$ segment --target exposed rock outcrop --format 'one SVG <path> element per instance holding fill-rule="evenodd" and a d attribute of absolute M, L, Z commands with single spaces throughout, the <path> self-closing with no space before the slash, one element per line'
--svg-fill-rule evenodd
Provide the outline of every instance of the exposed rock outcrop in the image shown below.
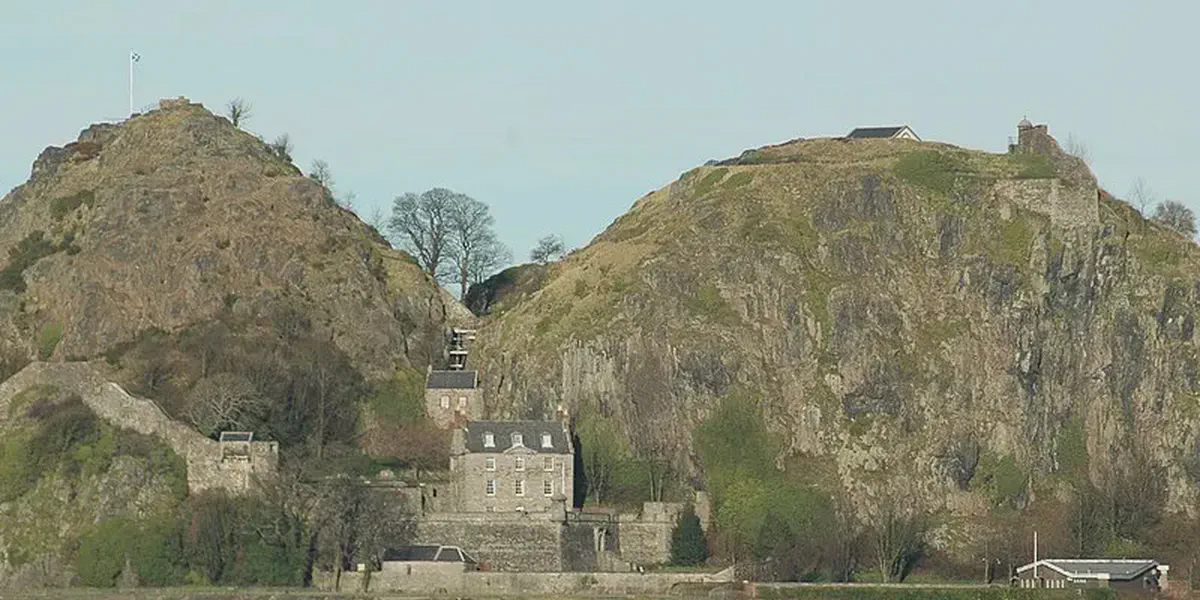
<path fill-rule="evenodd" d="M 832 466 L 840 487 L 865 502 L 876 496 L 881 481 L 905 481 L 907 493 L 937 509 L 968 510 L 978 457 L 1009 458 L 1035 481 L 1045 481 L 1070 461 L 1084 461 L 1092 480 L 1100 484 L 1131 464 L 1163 470 L 1168 508 L 1190 511 L 1196 506 L 1200 435 L 1200 364 L 1194 331 L 1200 299 L 1200 253 L 1191 241 L 1147 221 L 1124 203 L 1097 190 L 1087 166 L 1047 143 L 999 156 L 937 144 L 900 141 L 810 140 L 753 151 L 721 167 L 700 167 L 644 198 L 587 246 L 553 269 L 544 284 L 483 326 L 476 350 L 492 417 L 547 417 L 564 401 L 575 411 L 588 405 L 617 420 L 636 446 L 668 454 L 680 473 L 704 475 L 692 447 L 692 433 L 722 396 L 739 389 L 758 395 L 770 428 L 785 441 L 779 465 L 803 458 Z M 1084 439 L 1086 456 L 1069 456 L 1074 439 Z"/>

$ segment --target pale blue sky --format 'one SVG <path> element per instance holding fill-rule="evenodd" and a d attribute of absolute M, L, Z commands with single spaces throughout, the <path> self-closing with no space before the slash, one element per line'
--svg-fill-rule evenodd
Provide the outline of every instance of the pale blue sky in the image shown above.
<path fill-rule="evenodd" d="M 255 109 L 248 128 L 269 139 L 288 131 L 296 145 L 296 163 L 306 170 L 315 157 L 329 161 L 340 191 L 354 190 L 361 204 L 389 207 L 394 195 L 443 185 L 491 204 L 501 236 L 520 260 L 544 233 L 561 233 L 570 245 L 583 245 L 640 197 L 706 160 L 799 136 L 842 134 L 857 125 L 908 123 L 924 138 L 1001 152 L 1023 114 L 1048 125 L 1064 141 L 1069 132 L 1085 142 L 1102 185 L 1122 196 L 1140 174 L 1157 194 L 1200 208 L 1193 170 L 1200 162 L 1200 120 L 1197 116 L 1198 2 L 735 2 L 452 2 L 152 1 L 0 2 L 0 188 L 5 191 L 26 179 L 32 162 L 43 146 L 71 141 L 90 122 L 122 117 L 127 109 L 127 53 L 140 52 L 136 104 L 147 105 L 164 96 L 184 95 L 218 110 L 232 97 L 246 97 Z"/>

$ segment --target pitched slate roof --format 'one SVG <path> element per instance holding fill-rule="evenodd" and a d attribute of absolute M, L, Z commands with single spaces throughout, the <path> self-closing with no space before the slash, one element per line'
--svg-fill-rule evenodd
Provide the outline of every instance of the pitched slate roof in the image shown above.
<path fill-rule="evenodd" d="M 382 556 L 382 560 L 390 562 L 396 561 L 401 562 L 427 562 L 431 561 L 446 562 L 474 562 L 470 556 L 455 546 L 421 545 L 411 545 L 386 549 Z"/>
<path fill-rule="evenodd" d="M 899 126 L 875 127 L 865 127 L 855 128 L 845 137 L 858 139 L 877 138 L 890 138 L 903 130 L 907 126 L 901 125 Z"/>
<path fill-rule="evenodd" d="M 502 453 L 513 448 L 512 433 L 521 433 L 523 447 L 539 452 L 561 454 L 571 453 L 571 447 L 564 424 L 552 421 L 469 421 L 465 427 L 467 451 L 471 453 Z M 484 447 L 485 433 L 492 433 L 495 447 Z M 545 432 L 551 435 L 551 448 L 544 448 L 542 444 L 542 436 Z"/>
<path fill-rule="evenodd" d="M 1159 566 L 1159 562 L 1149 559 L 1044 559 L 1035 563 L 1031 563 L 1018 568 L 1016 572 L 1021 573 L 1034 569 L 1035 564 L 1040 568 L 1048 568 L 1058 572 L 1066 577 L 1078 579 L 1129 580 L 1134 579 L 1154 568 Z"/>
<path fill-rule="evenodd" d="M 427 379 L 426 389 L 475 389 L 477 382 L 477 376 L 476 371 L 440 370 L 430 372 Z"/>

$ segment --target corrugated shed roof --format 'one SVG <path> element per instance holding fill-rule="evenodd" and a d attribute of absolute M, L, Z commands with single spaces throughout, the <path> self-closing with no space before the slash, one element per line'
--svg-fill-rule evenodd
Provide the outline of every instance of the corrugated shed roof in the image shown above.
<path fill-rule="evenodd" d="M 427 379 L 426 389 L 475 389 L 477 382 L 477 375 L 476 371 L 442 370 L 430 372 Z"/>
<path fill-rule="evenodd" d="M 470 421 L 465 428 L 467 452 L 476 453 L 498 453 L 507 451 L 513 448 L 514 433 L 520 433 L 523 447 L 542 453 L 566 454 L 571 452 L 571 446 L 565 426 L 561 423 L 552 421 Z M 490 433 L 494 442 L 494 447 L 485 447 L 485 437 Z M 543 447 L 543 434 L 550 434 L 550 447 Z"/>

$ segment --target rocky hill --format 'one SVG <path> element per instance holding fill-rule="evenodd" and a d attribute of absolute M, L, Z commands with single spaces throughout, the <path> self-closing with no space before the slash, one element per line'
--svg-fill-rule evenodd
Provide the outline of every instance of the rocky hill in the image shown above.
<path fill-rule="evenodd" d="M 44 150 L 34 163 L 30 180 L 0 200 L 0 259 L 6 264 L 0 275 L 0 340 L 7 356 L 61 360 L 92 359 L 130 342 L 146 331 L 176 332 L 214 319 L 218 314 L 234 314 L 252 322 L 285 308 L 294 320 L 340 348 L 365 375 L 382 375 L 410 363 L 422 366 L 441 351 L 442 328 L 448 318 L 470 316 L 402 253 L 391 249 L 374 231 L 334 203 L 329 193 L 258 139 L 194 103 L 177 102 L 120 123 L 95 125 L 83 131 L 76 142 Z"/>
<path fill-rule="evenodd" d="M 1010 154 L 991 154 L 942 144 L 889 140 L 810 139 L 746 152 L 741 157 L 689 171 L 664 188 L 645 196 L 586 247 L 554 266 L 536 291 L 527 290 L 482 328 L 478 349 L 493 416 L 545 416 L 564 401 L 577 416 L 612 419 L 640 454 L 667 456 L 682 479 L 704 485 L 705 469 L 692 436 L 722 398 L 738 392 L 756 398 L 770 431 L 783 441 L 774 462 L 783 469 L 818 471 L 863 507 L 902 481 L 906 498 L 959 515 L 986 510 L 1004 476 L 1015 481 L 1014 503 L 1023 506 L 1038 492 L 1056 494 L 1056 476 L 1080 468 L 1100 487 L 1133 470 L 1161 474 L 1155 489 L 1169 510 L 1194 511 L 1200 474 L 1200 381 L 1194 332 L 1200 295 L 1200 254 L 1192 241 L 1143 219 L 1131 206 L 1101 191 L 1084 163 L 1063 153 L 1044 128 L 1032 128 Z"/>

